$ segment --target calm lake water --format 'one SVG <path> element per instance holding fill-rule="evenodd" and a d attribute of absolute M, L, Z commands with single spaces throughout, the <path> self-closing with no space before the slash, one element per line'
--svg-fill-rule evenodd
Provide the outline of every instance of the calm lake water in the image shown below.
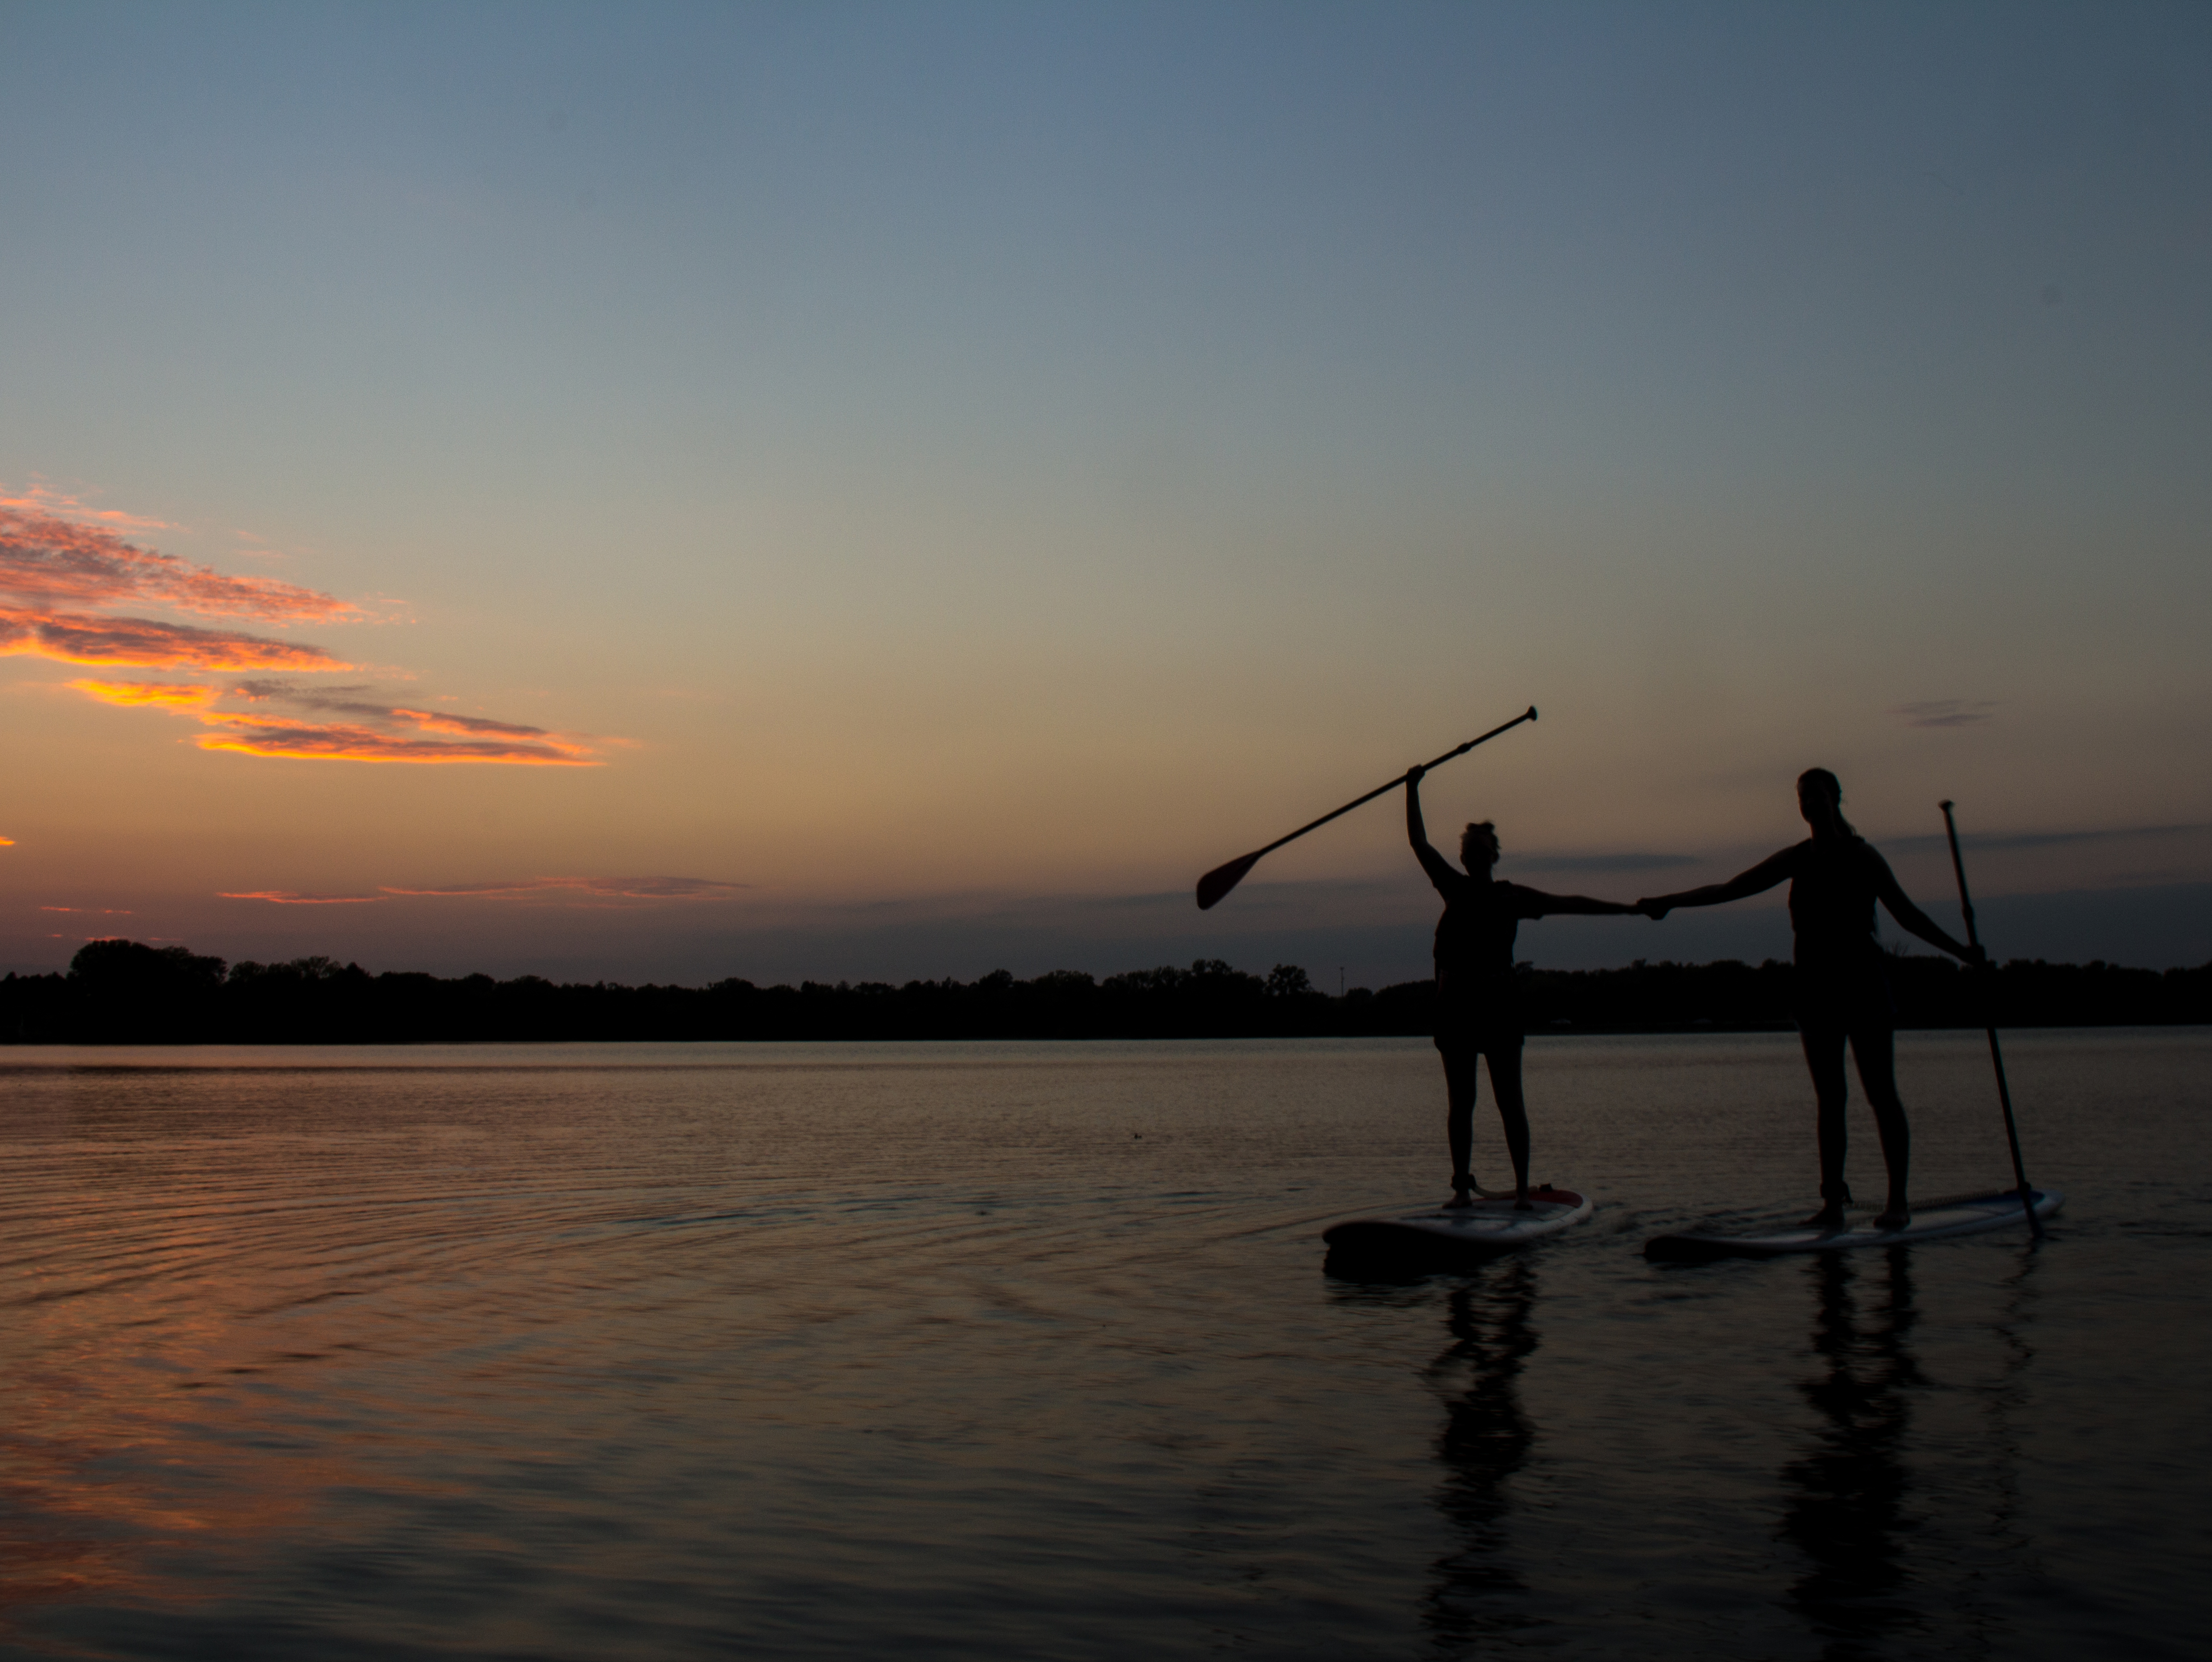
<path fill-rule="evenodd" d="M 1579 1231 L 1475 1274 L 1380 1286 L 1325 1275 L 1319 1230 L 1337 1218 L 1443 1198 L 1441 1070 L 1420 1041 L 0 1052 L 0 1656 L 13 1658 L 1426 1657 L 1525 1649 L 1559 1658 L 2196 1658 L 2212 1616 L 2212 1323 L 2211 1032 L 2021 1032 L 2007 1044 L 2032 1177 L 2070 1197 L 2041 1249 L 2019 1232 L 1836 1260 L 1648 1266 L 1641 1239 L 1708 1215 L 1803 1212 L 1814 1202 L 1812 1106 L 1793 1037 L 1542 1038 L 1528 1052 L 1539 1178 L 1586 1189 L 1601 1208 Z M 1900 1041 L 1922 1194 L 2000 1185 L 2009 1173 L 1982 1038 L 1945 1033 Z M 1869 1117 L 1855 1107 L 1853 1181 L 1881 1193 Z M 1492 1117 L 1477 1170 L 1504 1175 Z"/>

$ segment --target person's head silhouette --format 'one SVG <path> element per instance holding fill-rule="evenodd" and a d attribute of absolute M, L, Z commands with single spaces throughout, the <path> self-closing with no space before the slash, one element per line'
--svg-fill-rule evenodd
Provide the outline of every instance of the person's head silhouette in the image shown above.
<path fill-rule="evenodd" d="M 1796 782 L 1801 814 L 1817 837 L 1856 837 L 1856 830 L 1841 813 L 1842 790 L 1838 778 L 1828 770 L 1816 767 L 1802 772 Z"/>
<path fill-rule="evenodd" d="M 1463 831 L 1461 844 L 1461 861 L 1470 874 L 1480 874 L 1494 866 L 1500 856 L 1500 845 L 1492 821 L 1468 823 Z"/>

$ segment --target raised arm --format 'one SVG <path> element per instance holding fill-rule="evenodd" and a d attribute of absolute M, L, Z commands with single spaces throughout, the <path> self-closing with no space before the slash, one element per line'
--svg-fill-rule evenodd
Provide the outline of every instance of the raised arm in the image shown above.
<path fill-rule="evenodd" d="M 1635 909 L 1656 919 L 1663 917 L 1670 909 L 1723 904 L 1769 890 L 1791 875 L 1791 849 L 1784 849 L 1727 881 L 1670 895 L 1644 898 Z"/>
<path fill-rule="evenodd" d="M 1969 964 L 1985 963 L 1986 956 L 1979 949 L 1958 941 L 1923 913 L 1904 892 L 1884 857 L 1870 847 L 1866 851 L 1875 870 L 1875 882 L 1877 895 L 1896 922 L 1909 933 Z"/>
<path fill-rule="evenodd" d="M 1408 770 L 1405 776 L 1406 790 L 1407 828 L 1409 843 L 1425 874 L 1440 890 L 1446 890 L 1453 880 L 1465 880 L 1428 842 L 1418 793 L 1419 783 L 1426 769 L 1418 764 Z"/>

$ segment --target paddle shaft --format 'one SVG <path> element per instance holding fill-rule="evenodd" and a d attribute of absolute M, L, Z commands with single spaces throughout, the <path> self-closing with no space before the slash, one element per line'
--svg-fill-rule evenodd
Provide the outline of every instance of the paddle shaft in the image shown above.
<path fill-rule="evenodd" d="M 1200 910 L 1208 910 L 1227 895 L 1262 856 L 1404 783 L 1405 776 L 1401 775 L 1261 849 L 1224 863 L 1203 875 L 1197 883 L 1197 902 Z M 1537 709 L 1533 705 L 1521 715 L 1454 748 L 1425 765 L 1425 772 L 1522 723 L 1537 719 Z"/>
<path fill-rule="evenodd" d="M 2034 1236 L 2039 1239 L 2046 1233 L 2034 1207 L 2034 1198 L 2027 1182 L 1996 1029 L 1992 1022 L 1985 1027 L 2015 1178 L 2026 1215 Z M 1940 804 L 1946 822 L 1947 832 L 1969 945 L 1979 948 L 1976 919 L 1971 900 L 1950 800 Z"/>
<path fill-rule="evenodd" d="M 1364 804 L 1404 784 L 1403 774 L 1255 851 L 1250 858 L 1261 857 Z M 1437 767 L 1522 722 L 1537 719 L 1537 709 L 1532 705 L 1527 711 L 1508 721 L 1443 753 L 1425 766 L 1425 771 Z"/>

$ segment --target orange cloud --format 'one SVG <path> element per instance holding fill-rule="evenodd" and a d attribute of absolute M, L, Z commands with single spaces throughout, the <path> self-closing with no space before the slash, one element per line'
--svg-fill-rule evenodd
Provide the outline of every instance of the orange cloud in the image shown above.
<path fill-rule="evenodd" d="M 274 579 L 228 576 L 179 558 L 136 546 L 108 529 L 71 522 L 22 499 L 0 499 L 0 591 L 49 605 L 155 604 L 206 615 L 251 618 L 268 622 L 343 621 L 360 616 L 358 608 L 335 597 Z"/>
<path fill-rule="evenodd" d="M 0 655 L 36 655 L 64 662 L 90 666 L 231 671 L 261 669 L 316 672 L 342 671 L 352 667 L 318 648 L 242 634 L 136 618 L 48 612 L 0 604 Z"/>

